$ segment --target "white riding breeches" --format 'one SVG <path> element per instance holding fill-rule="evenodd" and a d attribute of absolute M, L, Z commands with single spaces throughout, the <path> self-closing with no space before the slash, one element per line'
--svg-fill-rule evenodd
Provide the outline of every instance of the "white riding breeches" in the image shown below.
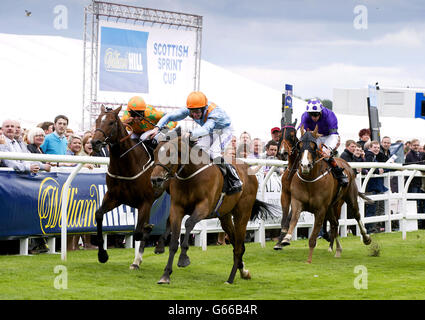
<path fill-rule="evenodd" d="M 197 145 L 207 152 L 210 156 L 212 160 L 223 155 L 224 151 L 231 141 L 234 132 L 232 125 L 223 129 L 214 130 L 212 134 L 205 136 L 199 138 Z"/>
<path fill-rule="evenodd" d="M 333 134 L 326 136 L 322 136 L 317 139 L 317 141 L 318 145 L 322 144 L 323 145 L 322 148 L 325 147 L 326 147 L 332 151 L 333 150 L 334 150 L 339 142 L 339 135 L 335 134 Z"/>

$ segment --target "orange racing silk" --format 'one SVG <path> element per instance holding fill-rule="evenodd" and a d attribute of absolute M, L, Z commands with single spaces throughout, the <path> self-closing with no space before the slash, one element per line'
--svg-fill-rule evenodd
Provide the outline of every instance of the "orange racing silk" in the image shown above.
<path fill-rule="evenodd" d="M 150 121 L 143 119 L 139 122 L 133 122 L 128 124 L 132 129 L 135 134 L 141 134 L 145 132 L 154 128 L 154 127 L 165 114 L 163 111 L 156 110 L 153 106 L 147 105 L 144 111 L 144 117 Z M 121 120 L 124 124 L 129 117 L 130 119 L 130 109 L 128 108 L 124 112 Z M 174 129 L 177 125 L 177 121 L 169 121 L 166 125 L 169 129 Z"/>

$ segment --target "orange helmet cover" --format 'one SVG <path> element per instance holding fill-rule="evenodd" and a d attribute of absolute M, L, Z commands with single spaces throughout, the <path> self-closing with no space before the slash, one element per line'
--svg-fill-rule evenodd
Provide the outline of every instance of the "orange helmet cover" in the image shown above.
<path fill-rule="evenodd" d="M 192 109 L 200 108 L 204 107 L 208 105 L 208 100 L 204 93 L 203 93 L 199 91 L 195 91 L 190 93 L 187 99 L 187 108 Z"/>
<path fill-rule="evenodd" d="M 131 110 L 142 111 L 146 109 L 146 104 L 143 98 L 139 96 L 133 96 L 128 102 L 128 110 Z"/>

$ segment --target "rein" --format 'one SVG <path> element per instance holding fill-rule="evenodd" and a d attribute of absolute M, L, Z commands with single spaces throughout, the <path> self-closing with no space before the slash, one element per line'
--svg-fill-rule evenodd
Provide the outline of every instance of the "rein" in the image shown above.
<path fill-rule="evenodd" d="M 113 178 L 127 180 L 132 180 L 136 179 L 142 175 L 144 173 L 152 166 L 154 165 L 154 162 L 153 162 L 150 154 L 146 148 L 146 146 L 142 143 L 143 146 L 146 152 L 149 156 L 149 157 L 148 161 L 144 164 L 141 171 L 137 174 L 131 177 L 115 175 L 110 173 L 109 170 L 109 165 L 106 173 L 111 177 Z"/>

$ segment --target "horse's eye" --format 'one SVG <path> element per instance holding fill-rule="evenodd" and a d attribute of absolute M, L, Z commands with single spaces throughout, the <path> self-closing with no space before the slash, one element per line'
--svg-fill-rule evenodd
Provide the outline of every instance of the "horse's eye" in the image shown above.
<path fill-rule="evenodd" d="M 114 123 L 114 121 L 110 121 L 109 124 L 109 126 L 112 126 Z"/>

